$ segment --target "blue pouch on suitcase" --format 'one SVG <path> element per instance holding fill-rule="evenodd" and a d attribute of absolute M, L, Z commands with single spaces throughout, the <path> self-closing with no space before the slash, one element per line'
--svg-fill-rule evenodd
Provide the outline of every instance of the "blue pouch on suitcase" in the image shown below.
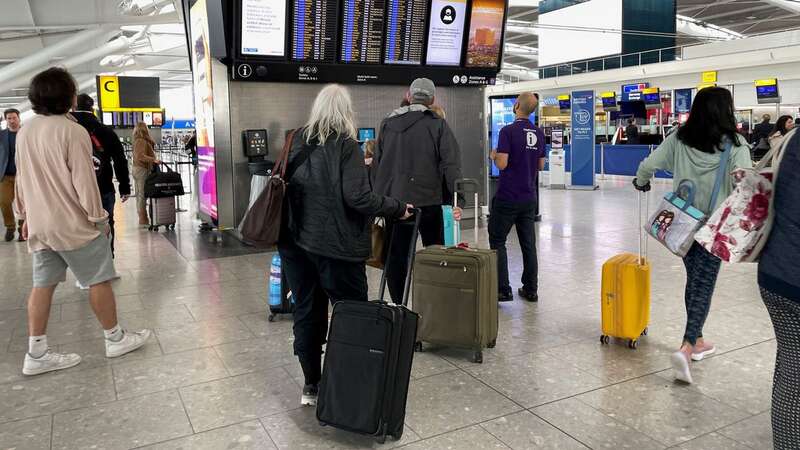
<path fill-rule="evenodd" d="M 461 242 L 460 227 L 460 223 L 454 219 L 453 208 L 451 205 L 442 205 L 442 209 L 444 228 L 444 245 L 450 247 L 456 246 Z"/>

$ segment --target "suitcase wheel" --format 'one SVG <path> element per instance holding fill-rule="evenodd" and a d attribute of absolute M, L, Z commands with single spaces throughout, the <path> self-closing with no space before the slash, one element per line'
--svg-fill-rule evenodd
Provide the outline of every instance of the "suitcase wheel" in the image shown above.
<path fill-rule="evenodd" d="M 270 322 L 274 322 L 276 315 L 274 313 L 270 313 L 268 317 L 268 321 Z"/>
<path fill-rule="evenodd" d="M 493 340 L 487 344 L 487 348 L 495 348 L 496 346 L 496 340 L 497 339 Z"/>
<path fill-rule="evenodd" d="M 473 361 L 480 364 L 483 363 L 483 355 L 482 351 L 476 351 L 473 356 Z"/>
<path fill-rule="evenodd" d="M 606 335 L 601 335 L 600 340 L 601 344 L 606 345 L 608 345 L 610 341 L 610 337 Z"/>
<path fill-rule="evenodd" d="M 632 349 L 637 349 L 639 341 L 637 340 L 629 340 L 628 345 L 629 348 Z"/>
<path fill-rule="evenodd" d="M 388 424 L 384 423 L 381 428 L 381 432 L 380 433 L 376 438 L 377 443 L 381 444 L 385 444 L 386 440 L 388 429 Z"/>
<path fill-rule="evenodd" d="M 423 350 L 423 346 L 422 342 L 416 342 L 414 346 L 414 351 L 417 352 L 422 352 Z"/>
<path fill-rule="evenodd" d="M 643 336 L 647 336 L 648 334 L 648 328 L 646 327 L 643 331 L 641 335 Z"/>
<path fill-rule="evenodd" d="M 318 422 L 321 427 L 326 427 L 327 425 L 327 423 L 320 421 Z"/>
<path fill-rule="evenodd" d="M 404 426 L 401 426 L 401 427 L 398 432 L 391 435 L 391 436 L 394 441 L 398 441 L 402 438 L 404 430 Z"/>

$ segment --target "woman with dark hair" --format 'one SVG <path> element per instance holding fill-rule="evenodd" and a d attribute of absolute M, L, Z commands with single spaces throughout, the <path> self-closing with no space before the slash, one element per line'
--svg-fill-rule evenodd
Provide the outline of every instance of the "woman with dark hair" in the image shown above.
<path fill-rule="evenodd" d="M 777 153 L 784 140 L 786 135 L 795 125 L 793 118 L 787 114 L 778 119 L 774 128 L 769 137 L 769 141 L 770 149 Z"/>
<path fill-rule="evenodd" d="M 688 121 L 662 143 L 657 150 L 641 163 L 633 185 L 640 191 L 650 190 L 650 180 L 658 169 L 673 172 L 675 191 L 682 180 L 691 180 L 695 186 L 695 195 L 693 206 L 708 215 L 732 193 L 733 185 L 730 173 L 735 169 L 752 167 L 749 148 L 743 138 L 738 134 L 732 96 L 727 89 L 716 87 L 698 91 Z M 716 351 L 714 345 L 703 339 L 703 327 L 707 317 L 721 263 L 722 262 L 696 243 L 683 259 L 687 275 L 685 298 L 687 321 L 680 350 L 672 355 L 671 360 L 676 379 L 691 383 L 690 361 L 699 361 Z M 720 167 L 722 152 L 729 151 L 728 166 L 715 204 L 711 204 L 717 173 Z"/>

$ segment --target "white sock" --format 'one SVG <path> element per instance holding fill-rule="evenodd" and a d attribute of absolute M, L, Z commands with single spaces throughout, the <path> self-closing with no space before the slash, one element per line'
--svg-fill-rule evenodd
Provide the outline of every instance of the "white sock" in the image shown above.
<path fill-rule="evenodd" d="M 108 330 L 104 330 L 104 334 L 106 339 L 114 342 L 118 342 L 123 338 L 124 332 L 118 323 L 116 326 Z"/>
<path fill-rule="evenodd" d="M 43 335 L 39 336 L 29 336 L 29 350 L 28 352 L 32 357 L 37 359 L 42 357 L 47 352 L 48 348 L 47 335 Z"/>

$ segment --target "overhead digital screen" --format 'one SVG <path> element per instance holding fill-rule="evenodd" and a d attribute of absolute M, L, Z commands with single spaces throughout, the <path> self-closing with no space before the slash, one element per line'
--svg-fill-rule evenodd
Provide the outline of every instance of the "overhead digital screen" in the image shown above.
<path fill-rule="evenodd" d="M 381 63 L 382 40 L 384 24 L 386 0 L 343 0 L 342 25 L 341 61 L 347 63 L 364 63 L 377 64 Z"/>
<path fill-rule="evenodd" d="M 466 17 L 466 0 L 432 0 L 430 13 L 426 64 L 431 65 L 439 65 L 456 66 L 460 65 L 463 43 L 464 26 Z"/>
<path fill-rule="evenodd" d="M 384 63 L 391 64 L 421 65 L 427 15 L 427 0 L 388 0 L 387 11 L 387 20 L 385 40 L 386 46 Z"/>
<path fill-rule="evenodd" d="M 539 15 L 537 30 L 539 38 L 539 66 L 542 67 L 618 54 L 622 53 L 622 38 L 623 0 L 591 0 Z"/>
<path fill-rule="evenodd" d="M 335 45 L 337 30 L 338 0 L 293 0 L 293 6 L 292 25 L 293 29 L 292 50 L 292 59 L 299 61 L 333 62 L 335 58 Z"/>
<path fill-rule="evenodd" d="M 276 57 L 285 57 L 286 23 L 286 0 L 242 0 L 241 21 L 241 54 Z"/>
<path fill-rule="evenodd" d="M 473 0 L 470 23 L 469 40 L 466 59 L 466 67 L 479 67 L 494 68 L 499 66 L 501 51 L 501 43 L 505 12 L 505 0 Z"/>

